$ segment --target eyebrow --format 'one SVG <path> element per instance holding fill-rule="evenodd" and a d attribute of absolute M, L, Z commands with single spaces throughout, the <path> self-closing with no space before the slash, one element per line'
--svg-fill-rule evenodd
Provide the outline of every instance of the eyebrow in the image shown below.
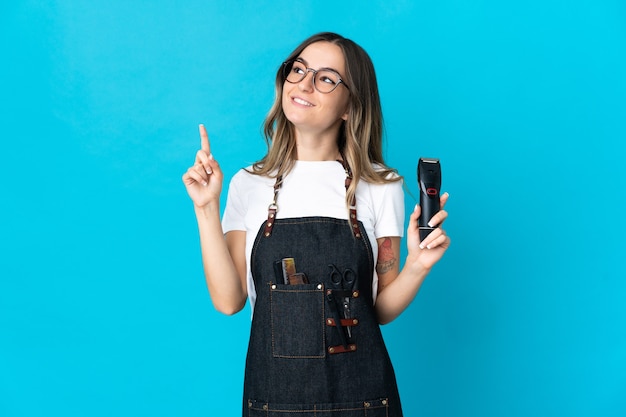
<path fill-rule="evenodd" d="M 333 68 L 329 67 L 322 67 L 317 69 L 316 70 L 316 71 L 327 70 L 337 73 L 342 79 L 343 77 L 339 71 Z M 302 63 L 309 68 L 309 64 L 308 63 L 305 59 L 301 57 L 298 57 L 294 60 Z"/>

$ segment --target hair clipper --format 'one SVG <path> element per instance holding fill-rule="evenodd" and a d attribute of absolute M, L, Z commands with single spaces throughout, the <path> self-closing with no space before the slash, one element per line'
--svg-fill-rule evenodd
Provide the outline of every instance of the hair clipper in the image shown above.
<path fill-rule="evenodd" d="M 420 241 L 424 240 L 438 225 L 428 226 L 429 222 L 434 215 L 440 211 L 440 199 L 441 177 L 441 171 L 439 159 L 431 158 L 420 158 L 418 163 L 417 174 L 418 182 L 420 190 L 420 200 L 421 214 L 418 220 L 419 231 L 420 235 Z"/>

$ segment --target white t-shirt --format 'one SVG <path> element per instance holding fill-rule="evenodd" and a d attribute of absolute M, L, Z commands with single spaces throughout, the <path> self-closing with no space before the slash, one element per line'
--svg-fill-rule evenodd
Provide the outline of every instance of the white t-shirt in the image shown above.
<path fill-rule="evenodd" d="M 348 212 L 345 200 L 345 172 L 342 165 L 336 161 L 296 161 L 294 168 L 284 179 L 277 198 L 277 219 L 317 216 L 348 219 Z M 246 231 L 247 288 L 249 299 L 253 308 L 256 297 L 255 289 L 250 269 L 250 260 L 252 248 L 260 227 L 267 218 L 269 206 L 273 199 L 275 179 L 252 174 L 242 169 L 234 175 L 230 183 L 222 225 L 224 233 L 235 230 Z M 357 186 L 356 195 L 357 217 L 363 224 L 371 244 L 374 260 L 378 255 L 378 247 L 376 239 L 383 237 L 402 237 L 404 229 L 404 195 L 401 181 L 383 184 L 373 184 L 360 180 Z M 376 299 L 378 278 L 374 270 L 373 283 L 374 300 Z"/>

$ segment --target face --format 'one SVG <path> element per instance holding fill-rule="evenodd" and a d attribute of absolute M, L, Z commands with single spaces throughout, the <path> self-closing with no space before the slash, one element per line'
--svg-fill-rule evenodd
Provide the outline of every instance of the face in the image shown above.
<path fill-rule="evenodd" d="M 296 130 L 322 134 L 334 130 L 338 130 L 342 121 L 347 119 L 349 92 L 345 85 L 338 85 L 331 93 L 320 93 L 314 86 L 314 72 L 308 72 L 305 78 L 297 83 L 284 82 L 282 98 L 282 105 L 286 118 L 295 126 Z M 345 62 L 341 47 L 328 42 L 320 41 L 307 46 L 298 57 L 306 67 L 318 70 L 322 68 L 328 68 L 333 69 L 345 80 Z"/>

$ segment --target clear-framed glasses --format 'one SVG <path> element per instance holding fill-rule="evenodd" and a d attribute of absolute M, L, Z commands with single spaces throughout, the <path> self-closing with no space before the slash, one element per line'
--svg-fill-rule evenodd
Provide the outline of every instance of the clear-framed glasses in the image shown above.
<path fill-rule="evenodd" d="M 287 82 L 295 84 L 300 82 L 307 76 L 308 72 L 314 73 L 313 84 L 316 90 L 324 94 L 332 92 L 337 88 L 339 84 L 343 84 L 347 88 L 347 86 L 338 73 L 332 69 L 324 68 L 317 70 L 307 67 L 303 62 L 296 59 L 289 61 L 283 63 L 283 77 Z"/>

